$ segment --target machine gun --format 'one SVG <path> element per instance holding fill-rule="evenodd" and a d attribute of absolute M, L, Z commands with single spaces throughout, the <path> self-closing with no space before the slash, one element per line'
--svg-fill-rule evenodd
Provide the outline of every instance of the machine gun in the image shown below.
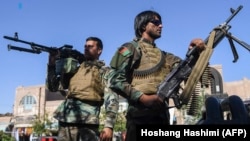
<path fill-rule="evenodd" d="M 249 51 L 250 51 L 250 45 L 240 40 L 231 34 L 228 30 L 232 27 L 228 23 L 234 18 L 243 7 L 241 4 L 236 10 L 230 8 L 231 15 L 225 22 L 214 28 L 208 37 L 204 41 L 207 45 L 206 49 L 199 55 L 196 47 L 192 48 L 194 49 L 189 50 L 187 54 L 185 59 L 180 62 L 178 66 L 173 69 L 159 85 L 158 88 L 157 95 L 161 98 L 168 104 L 168 99 L 173 99 L 174 104 L 176 108 L 180 108 L 184 105 L 188 104 L 189 100 L 194 89 L 204 70 L 207 65 L 210 58 L 212 54 L 213 49 L 219 44 L 221 40 L 227 37 L 231 47 L 234 57 L 234 64 L 238 58 L 238 54 L 234 45 L 234 41 L 241 45 Z M 181 82 L 185 82 L 185 88 L 180 92 L 181 88 Z"/>
<path fill-rule="evenodd" d="M 52 53 L 56 53 L 60 52 L 60 54 L 59 58 L 69 58 L 71 57 L 77 60 L 78 60 L 79 63 L 83 62 L 85 59 L 84 55 L 78 51 L 73 49 L 73 46 L 65 44 L 64 46 L 58 48 L 56 47 L 48 47 L 43 45 L 37 44 L 33 42 L 23 41 L 25 40 L 21 40 L 18 38 L 18 34 L 16 31 L 14 37 L 4 36 L 3 37 L 3 38 L 17 42 L 18 42 L 30 45 L 31 49 L 27 48 L 26 48 L 15 46 L 8 44 L 8 47 L 7 45 L 9 52 L 11 49 L 14 50 L 21 51 L 30 53 L 39 54 L 43 51 L 45 52 Z"/>

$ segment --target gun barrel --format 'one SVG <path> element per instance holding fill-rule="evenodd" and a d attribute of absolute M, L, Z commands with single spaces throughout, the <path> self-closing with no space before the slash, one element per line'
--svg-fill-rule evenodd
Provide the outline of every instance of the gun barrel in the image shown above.
<path fill-rule="evenodd" d="M 238 13 L 243 7 L 241 4 L 237 9 L 232 11 L 232 8 L 231 10 L 232 14 L 225 22 L 226 24 L 230 22 L 234 17 L 234 16 L 238 14 Z"/>
<path fill-rule="evenodd" d="M 6 39 L 15 41 L 19 39 L 7 36 L 2 36 Z"/>
<path fill-rule="evenodd" d="M 33 42 L 29 42 L 27 41 L 21 40 L 16 37 L 2 36 L 6 39 L 11 40 L 13 41 L 22 43 L 27 44 L 33 46 L 41 47 L 44 48 L 48 49 L 51 48 L 43 45 L 37 44 Z"/>
<path fill-rule="evenodd" d="M 21 40 L 16 37 L 3 36 L 4 38 L 10 40 L 18 42 L 27 44 L 32 45 L 32 43 L 30 42 L 26 42 L 28 41 Z"/>
<path fill-rule="evenodd" d="M 8 47 L 8 51 L 13 50 L 15 50 L 27 52 L 31 53 L 40 54 L 41 52 L 37 50 L 34 50 L 25 48 L 14 46 L 13 46 L 9 44 Z"/>
<path fill-rule="evenodd" d="M 76 50 L 74 50 L 72 45 L 65 44 L 64 46 L 58 48 L 56 47 L 48 47 L 43 45 L 37 44 L 33 42 L 30 42 L 18 39 L 18 36 L 17 31 L 14 36 L 15 37 L 3 36 L 3 38 L 17 42 L 18 42 L 30 45 L 31 48 L 30 49 L 16 46 L 8 45 L 8 50 L 10 51 L 11 49 L 15 50 L 20 51 L 37 54 L 40 54 L 41 52 L 54 53 L 52 54 L 60 52 L 60 58 L 68 58 L 70 57 L 78 60 L 79 63 L 82 63 L 85 59 L 85 55 Z"/>

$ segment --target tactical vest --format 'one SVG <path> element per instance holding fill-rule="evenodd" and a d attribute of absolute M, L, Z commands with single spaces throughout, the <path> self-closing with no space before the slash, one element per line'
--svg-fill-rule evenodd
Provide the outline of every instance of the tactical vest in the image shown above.
<path fill-rule="evenodd" d="M 170 65 L 166 62 L 166 58 L 165 53 L 158 48 L 148 43 L 144 42 L 140 40 L 137 44 L 137 48 L 139 48 L 141 56 L 141 58 L 139 66 L 134 71 L 132 83 L 131 83 L 134 88 L 138 90 L 143 92 L 145 94 L 154 94 L 157 92 L 157 88 L 160 83 L 170 71 Z"/>
<path fill-rule="evenodd" d="M 104 72 L 102 69 L 103 65 L 104 67 L 104 62 L 98 61 L 86 61 L 81 64 L 76 73 L 70 80 L 68 91 L 68 98 L 76 98 L 81 100 L 94 101 L 102 101 L 102 99 L 104 91 L 104 84 L 102 78 L 102 76 Z"/>

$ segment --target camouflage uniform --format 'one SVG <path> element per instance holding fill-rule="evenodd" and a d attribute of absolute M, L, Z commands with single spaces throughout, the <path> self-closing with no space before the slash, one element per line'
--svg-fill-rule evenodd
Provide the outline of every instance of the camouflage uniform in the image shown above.
<path fill-rule="evenodd" d="M 129 105 L 127 115 L 127 135 L 126 139 L 130 141 L 129 136 L 135 137 L 135 124 L 169 124 L 169 113 L 164 106 L 162 108 L 156 109 L 153 107 L 146 107 L 138 101 L 142 94 L 156 94 L 157 90 L 157 86 L 165 77 L 172 69 L 181 59 L 173 54 L 162 51 L 155 45 L 144 39 L 136 39 L 131 42 L 126 43 L 122 45 L 115 54 L 112 59 L 110 65 L 114 72 L 110 77 L 110 88 L 118 92 L 122 95 L 127 98 Z M 143 70 L 144 68 L 140 66 L 146 66 L 151 65 L 155 63 L 159 64 L 159 60 L 155 59 L 160 53 L 163 53 L 163 62 L 158 69 L 151 69 Z M 141 46 L 142 44 L 146 46 L 146 49 Z M 149 51 L 150 49 L 155 51 Z M 156 51 L 158 53 L 153 53 Z"/>
<path fill-rule="evenodd" d="M 107 87 L 103 88 L 103 93 L 101 101 L 95 101 L 81 100 L 77 98 L 71 97 L 66 97 L 65 101 L 61 103 L 54 113 L 54 117 L 59 121 L 59 126 L 58 141 L 78 141 L 81 136 L 81 140 L 88 141 L 97 141 L 99 138 L 99 118 L 101 107 L 104 101 L 104 107 L 106 111 L 105 115 L 106 117 L 104 124 L 104 128 L 105 127 L 113 128 L 114 126 L 119 105 L 118 104 L 118 96 L 112 90 Z M 47 86 L 50 91 L 55 91 L 59 90 L 66 95 L 66 92 L 64 93 L 63 89 L 68 88 L 68 83 L 70 86 L 69 79 L 73 76 L 61 76 L 61 78 L 58 78 L 55 73 L 55 66 L 48 66 Z M 103 76 L 102 74 L 103 83 L 107 82 L 106 77 L 109 71 L 109 68 L 103 66 L 100 70 L 104 71 Z M 68 92 L 67 96 L 71 95 Z"/>

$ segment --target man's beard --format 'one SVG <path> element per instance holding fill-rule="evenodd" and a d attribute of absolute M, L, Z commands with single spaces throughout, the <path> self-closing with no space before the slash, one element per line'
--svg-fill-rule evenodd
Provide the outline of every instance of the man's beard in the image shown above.
<path fill-rule="evenodd" d="M 161 37 L 161 34 L 157 34 L 150 32 L 149 34 L 153 39 L 157 39 Z"/>

